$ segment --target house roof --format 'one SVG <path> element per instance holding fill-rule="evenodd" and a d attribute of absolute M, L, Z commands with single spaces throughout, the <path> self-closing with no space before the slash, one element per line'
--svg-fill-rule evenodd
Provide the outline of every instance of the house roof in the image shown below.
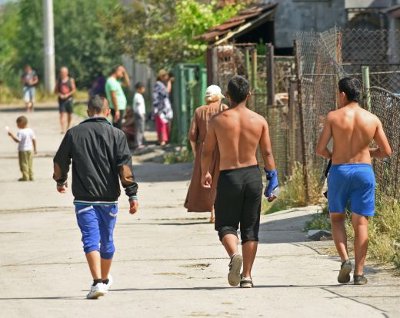
<path fill-rule="evenodd" d="M 238 36 L 249 31 L 254 28 L 267 21 L 271 21 L 273 17 L 277 3 L 271 3 L 267 4 L 263 4 L 252 6 L 243 10 L 239 12 L 237 16 L 233 17 L 221 24 L 213 27 L 199 37 L 201 39 L 205 41 L 210 43 L 219 44 L 224 42 L 231 38 L 237 37 Z"/>
<path fill-rule="evenodd" d="M 400 5 L 397 5 L 393 6 L 383 11 L 392 17 L 395 18 L 400 18 Z"/>

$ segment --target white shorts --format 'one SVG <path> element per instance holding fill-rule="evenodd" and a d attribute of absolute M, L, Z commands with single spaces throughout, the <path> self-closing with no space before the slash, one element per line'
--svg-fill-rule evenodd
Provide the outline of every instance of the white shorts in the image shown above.
<path fill-rule="evenodd" d="M 34 102 L 35 96 L 35 87 L 24 87 L 23 90 L 23 95 L 24 101 L 25 103 Z"/>

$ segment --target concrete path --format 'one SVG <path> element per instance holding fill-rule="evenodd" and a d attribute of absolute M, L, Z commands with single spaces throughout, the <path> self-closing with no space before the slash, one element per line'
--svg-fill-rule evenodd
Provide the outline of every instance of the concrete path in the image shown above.
<path fill-rule="evenodd" d="M 336 279 L 339 264 L 338 259 L 319 253 L 327 242 L 307 242 L 302 231 L 305 222 L 316 209 L 308 208 L 282 212 L 262 217 L 261 240 L 253 278 L 257 288 L 245 290 L 229 287 L 226 279 L 228 260 L 213 228 L 208 222 L 208 214 L 188 214 L 182 207 L 192 167 L 186 164 L 168 166 L 152 163 L 134 165 L 140 185 L 140 212 L 134 216 L 128 215 L 126 198 L 121 197 L 116 236 L 117 251 L 112 271 L 115 282 L 111 293 L 95 302 L 84 299 L 91 281 L 81 246 L 80 234 L 75 221 L 71 193 L 59 195 L 52 180 L 52 156 L 61 140 L 55 111 L 39 111 L 28 116 L 38 136 L 39 155 L 34 160 L 36 181 L 32 183 L 20 183 L 16 181 L 19 176 L 15 146 L 4 133 L 0 134 L 0 231 L 0 317 L 232 317 L 400 317 L 400 281 L 385 270 L 368 268 L 367 272 L 370 283 L 366 286 L 337 286 Z M 0 129 L 6 125 L 13 127 L 18 112 L 0 112 Z"/>

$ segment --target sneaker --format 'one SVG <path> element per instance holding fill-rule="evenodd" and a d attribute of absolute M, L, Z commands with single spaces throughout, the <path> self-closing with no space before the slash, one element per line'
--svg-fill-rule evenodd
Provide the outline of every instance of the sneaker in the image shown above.
<path fill-rule="evenodd" d="M 240 274 L 241 269 L 243 260 L 241 255 L 240 254 L 236 254 L 231 257 L 230 265 L 229 263 L 229 268 L 228 281 L 231 286 L 235 286 L 239 285 L 241 277 Z"/>
<path fill-rule="evenodd" d="M 113 283 L 113 279 L 111 275 L 109 273 L 108 278 L 108 282 L 107 284 L 103 283 L 103 284 L 105 287 L 106 292 L 108 292 L 110 288 Z"/>
<path fill-rule="evenodd" d="M 364 275 L 354 275 L 354 285 L 363 285 L 367 284 L 368 280 L 367 279 Z"/>
<path fill-rule="evenodd" d="M 107 291 L 106 290 L 105 284 L 101 283 L 97 283 L 94 287 L 93 284 L 90 289 L 90 292 L 86 295 L 87 299 L 96 299 L 100 297 L 100 296 L 104 296 Z"/>
<path fill-rule="evenodd" d="M 252 278 L 241 276 L 240 285 L 241 288 L 253 288 L 254 286 L 253 281 L 252 283 Z"/>
<path fill-rule="evenodd" d="M 350 274 L 352 270 L 352 264 L 350 260 L 349 260 L 342 262 L 340 271 L 339 272 L 338 278 L 337 278 L 339 283 L 344 284 L 349 282 L 350 280 Z"/>

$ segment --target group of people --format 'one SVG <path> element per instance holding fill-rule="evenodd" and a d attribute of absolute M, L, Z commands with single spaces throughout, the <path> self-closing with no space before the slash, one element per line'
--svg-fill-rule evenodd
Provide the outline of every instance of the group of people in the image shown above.
<path fill-rule="evenodd" d="M 146 119 L 146 110 L 145 99 L 143 95 L 145 92 L 145 85 L 141 82 L 135 83 L 135 93 L 130 107 L 125 93 L 123 88 L 129 89 L 130 85 L 130 79 L 128 73 L 123 65 L 117 65 L 111 69 L 108 77 L 104 77 L 101 73 L 95 80 L 89 92 L 90 96 L 98 95 L 106 99 L 110 107 L 113 125 L 125 132 L 132 148 L 140 149 L 144 147 L 145 143 L 144 135 Z M 173 117 L 173 112 L 171 102 L 171 95 L 173 78 L 170 73 L 162 69 L 158 73 L 152 96 L 153 101 L 152 118 L 154 118 L 159 143 L 162 147 L 170 141 L 171 124 Z M 59 108 L 61 133 L 64 134 L 71 127 L 73 107 L 73 97 L 77 90 L 76 86 L 75 79 L 70 76 L 68 68 L 64 66 L 60 68 L 54 91 L 58 98 L 58 106 Z M 39 83 L 39 79 L 37 74 L 30 65 L 25 65 L 23 73 L 21 77 L 21 82 L 23 86 L 23 93 L 26 110 L 29 112 L 33 111 L 35 99 L 35 88 Z"/>
<path fill-rule="evenodd" d="M 249 82 L 241 76 L 234 76 L 229 82 L 226 95 L 227 105 L 221 102 L 224 97 L 219 87 L 211 86 L 207 89 L 206 104 L 196 110 L 189 133 L 189 137 L 195 156 L 193 176 L 185 205 L 191 211 L 215 211 L 215 229 L 230 259 L 228 275 L 229 285 L 245 288 L 253 287 L 252 269 L 258 245 L 262 194 L 271 202 L 278 196 L 279 182 L 271 144 L 269 127 L 265 118 L 248 109 L 247 104 L 251 96 Z M 54 178 L 58 192 L 63 193 L 67 190 L 68 173 L 72 162 L 72 188 L 77 222 L 82 234 L 83 248 L 93 280 L 87 298 L 94 299 L 107 294 L 113 282 L 110 271 L 115 248 L 113 240 L 113 234 L 118 212 L 117 200 L 120 195 L 120 181 L 129 200 L 131 215 L 138 211 L 138 185 L 134 177 L 131 156 L 125 134 L 107 120 L 112 111 L 115 125 L 121 117 L 125 101 L 119 94 L 119 87 L 112 78 L 106 89 L 111 102 L 99 95 L 90 96 L 87 110 L 89 118 L 67 131 L 54 158 Z M 371 164 L 371 158 L 383 158 L 391 155 L 391 149 L 379 119 L 359 106 L 361 86 L 357 79 L 345 78 L 339 81 L 339 108 L 328 114 L 317 147 L 317 154 L 333 161 L 328 178 L 328 200 L 334 241 L 342 261 L 338 277 L 338 283 L 348 283 L 353 266 L 349 258 L 345 228 L 345 211 L 348 204 L 352 212 L 352 221 L 355 232 L 355 257 L 354 284 L 361 285 L 368 283 L 363 271 L 367 251 L 368 233 L 368 218 L 374 215 L 375 204 L 374 200 L 375 180 Z M 164 106 L 155 114 L 161 119 L 168 116 L 168 104 L 165 100 L 167 85 L 161 88 Z M 262 156 L 267 182 L 264 192 L 261 173 L 256 156 L 258 147 Z M 26 120 L 21 118 L 16 121 L 19 128 L 29 134 Z M 125 77 L 123 68 L 115 69 L 116 79 Z M 21 134 L 11 137 L 22 145 L 24 140 Z M 238 248 L 238 228 L 241 236 L 242 254 Z M 377 147 L 369 148 L 371 141 L 375 141 Z M 333 139 L 333 150 L 326 147 Z M 31 178 L 28 172 L 26 179 Z"/>
<path fill-rule="evenodd" d="M 210 222 L 214 222 L 220 239 L 230 258 L 228 281 L 231 286 L 253 287 L 251 272 L 257 249 L 261 204 L 262 183 L 256 157 L 256 151 L 259 146 L 264 163 L 264 168 L 268 182 L 264 194 L 269 202 L 273 201 L 279 193 L 277 173 L 271 147 L 268 125 L 264 118 L 245 108 L 250 95 L 249 83 L 244 78 L 237 76 L 228 83 L 228 93 L 229 107 L 222 103 L 223 96 L 219 87 L 214 85 L 207 88 L 205 100 L 207 105 L 196 108 L 188 135 L 195 159 L 192 177 L 185 204 L 189 212 L 211 212 Z M 345 225 L 347 207 L 352 211 L 352 223 L 355 233 L 354 249 L 355 261 L 353 280 L 355 285 L 363 285 L 368 283 L 363 271 L 367 252 L 368 240 L 368 218 L 375 214 L 375 178 L 371 163 L 372 158 L 384 158 L 391 155 L 392 151 L 380 121 L 376 116 L 361 108 L 359 104 L 361 97 L 361 83 L 355 78 L 344 78 L 338 82 L 338 109 L 328 114 L 317 147 L 317 154 L 331 161 L 331 167 L 328 177 L 328 191 L 327 195 L 334 242 L 342 262 L 338 277 L 338 283 L 348 283 L 353 266 L 349 258 Z M 242 255 L 238 252 L 237 246 L 238 242 L 237 231 L 241 227 Z M 333 139 L 333 150 L 328 149 L 328 144 Z M 371 141 L 375 141 L 377 147 L 369 148 Z"/>

